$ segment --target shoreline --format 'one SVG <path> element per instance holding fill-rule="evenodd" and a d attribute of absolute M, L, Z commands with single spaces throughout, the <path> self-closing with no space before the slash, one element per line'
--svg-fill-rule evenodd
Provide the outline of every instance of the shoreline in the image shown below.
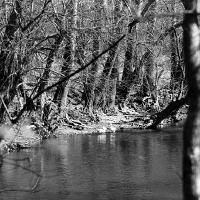
<path fill-rule="evenodd" d="M 78 120 L 70 120 L 70 124 L 73 124 L 73 126 L 69 125 L 69 123 L 61 123 L 58 127 L 55 132 L 51 133 L 43 130 L 47 130 L 42 126 L 36 128 L 39 130 L 34 130 L 34 125 L 24 124 L 20 127 L 12 126 L 0 125 L 0 139 L 3 134 L 4 139 L 0 143 L 0 155 L 5 154 L 9 152 L 17 150 L 30 148 L 48 138 L 53 137 L 58 137 L 61 135 L 82 135 L 86 134 L 93 135 L 97 135 L 109 133 L 114 134 L 121 131 L 128 130 L 144 130 L 151 122 L 150 115 L 144 114 L 144 115 L 137 113 L 129 113 L 114 115 L 106 115 L 104 114 L 99 117 L 100 118 L 98 122 L 93 122 L 83 123 Z M 164 123 L 158 128 L 168 127 L 172 125 L 169 123 Z M 179 122 L 177 126 L 175 123 L 175 127 L 183 126 L 183 122 Z"/>

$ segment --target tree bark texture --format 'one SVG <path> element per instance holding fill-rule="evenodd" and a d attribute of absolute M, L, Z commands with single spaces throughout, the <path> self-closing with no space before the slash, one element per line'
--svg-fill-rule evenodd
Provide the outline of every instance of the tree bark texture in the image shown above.
<path fill-rule="evenodd" d="M 183 142 L 183 190 L 184 200 L 200 200 L 200 36 L 199 17 L 195 14 L 196 12 L 200 13 L 200 0 L 193 0 L 189 1 L 185 0 L 183 2 L 185 6 L 186 10 L 194 11 L 193 14 L 186 14 L 184 18 L 184 51 L 186 70 L 186 76 L 188 80 L 190 94 L 190 104 L 188 116 L 185 125 L 184 129 Z"/>

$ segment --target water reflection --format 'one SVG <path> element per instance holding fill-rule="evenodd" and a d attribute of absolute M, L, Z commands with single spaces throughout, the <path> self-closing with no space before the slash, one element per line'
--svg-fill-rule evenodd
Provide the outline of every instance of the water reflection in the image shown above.
<path fill-rule="evenodd" d="M 31 168 L 44 176 L 40 185 L 40 191 L 36 193 L 9 192 L 1 194 L 1 199 L 57 199 L 80 199 L 93 200 L 120 199 L 155 200 L 160 199 L 165 200 L 172 199 L 177 200 L 182 199 L 181 190 L 181 181 L 177 174 L 176 170 L 180 171 L 181 167 L 181 132 L 177 133 L 176 132 L 164 133 L 159 132 L 150 134 L 141 132 L 137 133 L 130 132 L 124 133 L 119 133 L 115 135 L 109 134 L 95 136 L 85 135 L 75 135 L 47 141 L 38 148 L 35 148 L 30 151 L 22 151 L 10 154 L 9 158 L 31 157 Z M 0 171 L 0 189 L 11 187 L 26 187 L 34 184 L 35 176 L 13 165 L 4 163 Z"/>

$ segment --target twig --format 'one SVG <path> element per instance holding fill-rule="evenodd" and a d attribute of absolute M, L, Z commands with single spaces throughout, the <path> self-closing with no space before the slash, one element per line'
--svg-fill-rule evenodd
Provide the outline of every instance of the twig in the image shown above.
<path fill-rule="evenodd" d="M 31 189 L 33 191 L 35 191 L 37 187 L 38 187 L 41 180 L 41 177 L 38 177 L 35 183 Z"/>

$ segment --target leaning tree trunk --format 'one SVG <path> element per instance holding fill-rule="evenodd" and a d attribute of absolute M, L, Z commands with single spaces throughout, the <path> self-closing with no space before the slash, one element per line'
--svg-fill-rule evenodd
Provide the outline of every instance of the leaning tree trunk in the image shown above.
<path fill-rule="evenodd" d="M 185 6 L 186 10 L 195 11 L 191 14 L 186 14 L 184 20 L 184 50 L 186 70 L 186 76 L 188 80 L 189 88 L 191 96 L 189 111 L 187 119 L 185 125 L 184 129 L 183 142 L 183 192 L 185 200 L 200 200 L 200 35 L 199 18 L 196 13 L 200 13 L 200 0 L 193 0 L 189 1 L 185 0 L 183 2 Z"/>

